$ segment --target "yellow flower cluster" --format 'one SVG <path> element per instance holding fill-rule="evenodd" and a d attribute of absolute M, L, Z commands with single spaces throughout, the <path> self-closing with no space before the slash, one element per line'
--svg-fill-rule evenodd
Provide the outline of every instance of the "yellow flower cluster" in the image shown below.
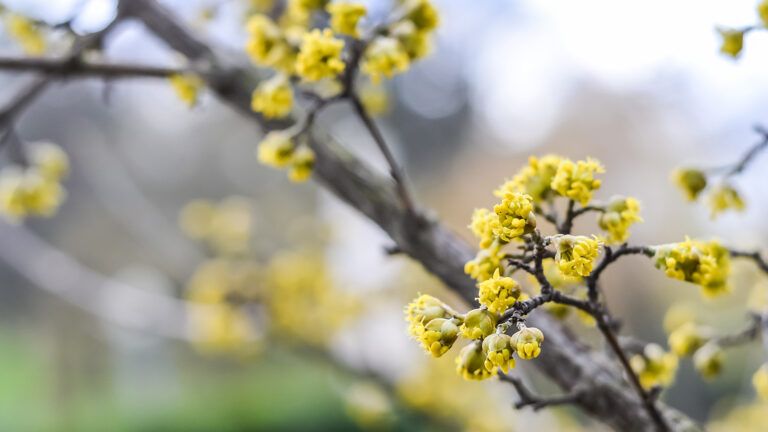
<path fill-rule="evenodd" d="M 257 14 L 250 18 L 246 26 L 249 36 L 246 46 L 246 51 L 254 63 L 260 66 L 271 67 L 288 74 L 294 73 L 294 64 L 296 56 L 296 49 L 294 45 L 295 41 L 289 41 L 288 37 L 272 19 L 265 15 L 261 14 Z"/>
<path fill-rule="evenodd" d="M 490 312 L 498 314 L 502 314 L 517 301 L 521 294 L 520 288 L 517 282 L 513 278 L 500 276 L 498 267 L 492 277 L 478 284 L 479 292 L 479 303 L 487 307 Z"/>
<path fill-rule="evenodd" d="M 498 222 L 492 220 L 493 233 L 501 242 L 506 243 L 524 234 L 532 232 L 536 225 L 532 196 L 515 192 L 508 192 L 503 195 L 501 203 L 494 206 L 494 212 L 498 218 Z"/>
<path fill-rule="evenodd" d="M 709 196 L 709 204 L 711 212 L 711 216 L 713 219 L 721 213 L 727 210 L 732 209 L 738 211 L 743 211 L 745 207 L 745 204 L 738 191 L 728 184 L 721 184 L 712 191 Z"/>
<path fill-rule="evenodd" d="M 575 162 L 565 159 L 561 160 L 551 184 L 552 189 L 562 196 L 567 197 L 579 203 L 583 206 L 588 204 L 592 197 L 592 193 L 601 186 L 601 181 L 594 178 L 596 174 L 605 172 L 599 161 L 589 158 L 585 161 L 579 161 Z"/>
<path fill-rule="evenodd" d="M 410 58 L 405 48 L 398 39 L 391 37 L 381 37 L 375 39 L 366 49 L 361 66 L 361 70 L 368 75 L 374 84 L 379 83 L 382 77 L 392 78 L 396 74 L 404 72 L 409 68 L 410 62 Z"/>
<path fill-rule="evenodd" d="M 251 107 L 254 112 L 261 113 L 266 119 L 282 118 L 290 114 L 293 106 L 293 90 L 287 77 L 282 74 L 277 74 L 270 79 L 261 82 L 253 92 L 252 97 Z"/>
<path fill-rule="evenodd" d="M 754 387 L 757 393 L 763 401 L 768 401 L 768 363 L 761 366 L 756 372 L 753 376 L 752 381 Z"/>
<path fill-rule="evenodd" d="M 365 6 L 361 4 L 353 3 L 339 2 L 330 4 L 326 8 L 330 14 L 331 18 L 330 22 L 332 30 L 337 33 L 342 34 L 356 38 L 360 36 L 357 27 L 359 22 L 366 14 L 367 10 Z"/>
<path fill-rule="evenodd" d="M 419 335 L 419 340 L 422 344 L 425 350 L 430 353 L 435 357 L 439 357 L 446 353 L 457 339 L 459 334 L 459 328 L 457 324 L 459 320 L 453 318 L 449 319 L 443 318 L 436 318 L 429 321 L 424 327 L 424 331 Z"/>
<path fill-rule="evenodd" d="M 721 37 L 722 41 L 720 52 L 725 55 L 729 56 L 733 58 L 738 58 L 742 51 L 744 42 L 744 36 L 745 32 L 743 30 L 720 28 L 718 31 Z"/>
<path fill-rule="evenodd" d="M 655 257 L 654 258 L 656 267 L 663 269 L 668 277 L 694 283 L 700 286 L 704 295 L 708 297 L 712 297 L 726 293 L 730 290 L 727 279 L 730 273 L 730 258 L 728 250 L 716 241 L 703 242 L 687 238 L 684 242 L 656 247 Z"/>
<path fill-rule="evenodd" d="M 296 73 L 302 78 L 307 81 L 317 81 L 326 78 L 334 78 L 345 70 L 346 65 L 342 58 L 342 52 L 344 48 L 344 41 L 334 37 L 333 32 L 329 29 L 320 30 L 316 29 L 303 36 L 301 46 L 296 61 Z"/>
<path fill-rule="evenodd" d="M 587 277 L 591 273 L 599 253 L 601 243 L 595 238 L 591 238 L 584 236 L 563 235 L 558 237 L 554 240 L 557 248 L 555 260 L 559 269 L 565 276 L 574 277 Z"/>
<path fill-rule="evenodd" d="M 669 346 L 672 352 L 678 356 L 683 357 L 692 355 L 707 342 L 710 337 L 711 333 L 706 327 L 699 326 L 694 323 L 689 321 L 684 323 L 676 328 L 669 334 L 668 341 Z"/>
<path fill-rule="evenodd" d="M 493 193 L 498 197 L 502 197 L 509 192 L 515 192 L 527 194 L 532 197 L 535 203 L 539 203 L 550 197 L 552 193 L 552 183 L 560 163 L 564 159 L 556 155 L 546 155 L 540 158 L 532 156 L 529 158 L 528 165 L 523 168 L 510 180 L 505 183 Z"/>
<path fill-rule="evenodd" d="M 181 101 L 190 107 L 196 106 L 199 100 L 199 93 L 204 85 L 204 81 L 198 76 L 194 74 L 176 74 L 169 77 L 169 81 L 172 88 Z"/>
<path fill-rule="evenodd" d="M 510 369 L 515 367 L 515 361 L 512 356 L 515 351 L 509 335 L 496 333 L 485 338 L 482 344 L 482 348 L 486 355 L 484 364 L 486 369 L 491 371 L 497 368 L 501 368 L 506 374 Z"/>
<path fill-rule="evenodd" d="M 311 176 L 315 161 L 314 152 L 306 145 L 297 148 L 288 132 L 282 131 L 274 131 L 268 133 L 263 140 L 259 143 L 256 154 L 259 161 L 264 164 L 276 168 L 283 168 L 288 167 L 288 176 L 290 180 L 297 182 L 305 181 Z"/>
<path fill-rule="evenodd" d="M 422 294 L 406 306 L 404 310 L 406 320 L 409 324 L 408 331 L 411 336 L 418 339 L 424 331 L 427 324 L 434 319 L 443 318 L 453 318 L 457 316 L 448 306 L 438 299 L 430 295 Z"/>
<path fill-rule="evenodd" d="M 194 200 L 184 206 L 179 215 L 179 224 L 183 232 L 192 239 L 204 241 L 207 246 L 217 254 L 228 255 L 241 255 L 249 251 L 253 223 L 251 205 L 245 198 L 232 196 L 224 199 L 219 202 L 213 202 L 206 200 Z"/>
<path fill-rule="evenodd" d="M 532 327 L 523 327 L 523 328 L 511 336 L 510 345 L 514 347 L 519 357 L 527 360 L 535 358 L 539 356 L 544 338 L 543 334 L 539 329 Z"/>
<path fill-rule="evenodd" d="M 474 279 L 480 282 L 485 281 L 491 278 L 495 272 L 499 271 L 502 267 L 501 262 L 504 256 L 499 245 L 485 249 L 481 249 L 473 260 L 468 261 L 465 265 L 464 272 Z"/>
<path fill-rule="evenodd" d="M 629 237 L 629 229 L 635 222 L 642 222 L 640 215 L 640 204 L 637 199 L 630 197 L 613 197 L 606 207 L 604 212 L 598 217 L 598 224 L 600 228 L 608 232 L 608 242 L 617 244 L 625 242 Z"/>
<path fill-rule="evenodd" d="M 674 379 L 678 366 L 678 358 L 672 353 L 665 352 L 658 344 L 648 344 L 645 348 L 642 354 L 637 354 L 630 359 L 630 364 L 637 375 L 642 386 L 647 389 L 657 386 L 668 386 Z"/>
<path fill-rule="evenodd" d="M 5 17 L 5 22 L 6 28 L 10 36 L 18 42 L 26 53 L 32 55 L 40 55 L 45 53 L 47 47 L 47 43 L 40 27 L 28 18 L 18 14 L 8 13 Z"/>
<path fill-rule="evenodd" d="M 8 221 L 16 223 L 28 216 L 39 216 L 48 217 L 54 214 L 65 198 L 66 192 L 61 185 L 61 181 L 66 177 L 69 171 L 69 161 L 65 152 L 57 145 L 47 142 L 38 142 L 29 144 L 29 156 L 31 165 L 25 168 L 14 166 L 7 167 L 0 171 L 0 211 Z"/>

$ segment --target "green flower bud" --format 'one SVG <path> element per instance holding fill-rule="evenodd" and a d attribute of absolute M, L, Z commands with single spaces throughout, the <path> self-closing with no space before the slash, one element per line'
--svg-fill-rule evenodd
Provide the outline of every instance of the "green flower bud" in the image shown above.
<path fill-rule="evenodd" d="M 514 349 L 511 343 L 511 339 L 508 335 L 495 333 L 489 336 L 484 339 L 482 345 L 483 351 L 486 355 L 485 366 L 487 370 L 493 370 L 497 367 L 502 369 L 506 374 L 510 369 L 515 367 L 515 361 L 512 356 Z"/>
<path fill-rule="evenodd" d="M 419 339 L 425 350 L 435 357 L 439 357 L 449 350 L 458 337 L 459 329 L 454 319 L 436 318 L 427 323 L 424 330 L 420 335 Z"/>
<path fill-rule="evenodd" d="M 538 357 L 541 351 L 541 344 L 543 343 L 544 337 L 543 333 L 538 329 L 533 327 L 524 327 L 512 336 L 510 342 L 517 352 L 518 356 L 522 359 L 528 360 Z"/>
<path fill-rule="evenodd" d="M 474 341 L 463 348 L 456 359 L 457 371 L 465 380 L 481 380 L 486 379 L 496 374 L 495 369 L 492 372 L 485 367 L 485 357 L 480 341 Z"/>
<path fill-rule="evenodd" d="M 496 326 L 496 316 L 484 308 L 479 308 L 468 312 L 465 316 L 463 324 L 461 326 L 461 335 L 468 339 L 481 339 L 495 332 Z"/>

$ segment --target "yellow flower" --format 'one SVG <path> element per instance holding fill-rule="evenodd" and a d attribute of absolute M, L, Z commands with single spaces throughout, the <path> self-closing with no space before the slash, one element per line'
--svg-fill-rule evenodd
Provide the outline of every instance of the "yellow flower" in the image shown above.
<path fill-rule="evenodd" d="M 698 326 L 691 321 L 681 325 L 669 334 L 668 341 L 671 351 L 680 357 L 690 356 L 697 350 L 707 341 L 709 332 L 704 328 Z"/>
<path fill-rule="evenodd" d="M 678 366 L 678 358 L 672 353 L 665 352 L 658 344 L 647 344 L 642 354 L 637 354 L 630 359 L 630 363 L 632 368 L 637 375 L 641 384 L 646 390 L 656 386 L 668 386 L 674 379 Z"/>
<path fill-rule="evenodd" d="M 366 13 L 366 8 L 363 4 L 339 2 L 330 4 L 325 9 L 331 14 L 331 27 L 334 32 L 351 36 L 357 38 L 359 35 L 357 28 L 359 21 Z"/>
<path fill-rule="evenodd" d="M 756 372 L 753 376 L 752 382 L 754 387 L 761 399 L 768 402 L 768 363 L 761 366 Z"/>
<path fill-rule="evenodd" d="M 763 0 L 758 4 L 757 8 L 758 14 L 764 26 L 768 26 L 768 0 Z"/>
<path fill-rule="evenodd" d="M 564 235 L 556 238 L 555 242 L 557 247 L 557 251 L 555 259 L 559 269 L 564 275 L 572 277 L 587 277 L 591 273 L 598 255 L 601 244 L 596 238 L 592 238 L 581 236 Z"/>
<path fill-rule="evenodd" d="M 358 90 L 360 99 L 367 113 L 372 116 L 380 116 L 388 113 L 390 106 L 389 97 L 385 88 L 379 85 L 366 84 L 368 85 L 362 85 Z"/>
<path fill-rule="evenodd" d="M 67 176 L 69 172 L 69 159 L 67 155 L 60 146 L 50 142 L 39 142 L 31 144 L 31 153 L 30 158 L 32 163 L 40 174 L 47 179 L 52 180 L 59 180 Z"/>
<path fill-rule="evenodd" d="M 601 181 L 594 178 L 595 174 L 603 173 L 604 169 L 598 160 L 587 157 L 587 160 L 574 162 L 567 159 L 562 159 L 558 165 L 556 173 L 551 183 L 551 188 L 562 196 L 572 199 L 578 202 L 583 206 L 587 205 L 591 199 L 593 191 L 599 189 L 601 185 Z"/>
<path fill-rule="evenodd" d="M 213 203 L 203 200 L 194 200 L 185 205 L 179 215 L 179 224 L 183 232 L 191 238 L 205 241 L 210 248 L 219 254 L 228 255 L 234 255 L 246 252 L 249 247 L 252 231 L 252 211 L 250 202 L 243 198 L 232 196 L 225 199 L 218 203 Z"/>
<path fill-rule="evenodd" d="M 488 249 L 481 249 L 473 260 L 469 261 L 465 264 L 464 271 L 474 279 L 481 282 L 491 278 L 495 272 L 501 269 L 501 261 L 505 254 L 500 250 L 500 246 L 494 246 Z"/>
<path fill-rule="evenodd" d="M 696 317 L 695 311 L 687 304 L 679 303 L 670 307 L 665 314 L 663 322 L 663 327 L 667 332 L 671 332 L 683 325 L 689 322 L 695 321 Z"/>
<path fill-rule="evenodd" d="M 499 197 L 503 197 L 506 192 L 517 192 L 530 195 L 535 203 L 540 203 L 550 196 L 552 191 L 551 183 L 557 172 L 558 167 L 563 158 L 556 155 L 546 155 L 540 158 L 532 156 L 529 159 L 528 165 L 522 168 L 512 179 L 508 181 L 493 193 Z"/>
<path fill-rule="evenodd" d="M 396 74 L 402 73 L 408 69 L 410 64 L 410 59 L 405 49 L 399 40 L 389 37 L 378 37 L 368 46 L 363 57 L 361 68 L 363 72 L 369 75 L 373 83 L 378 83 L 384 75 L 390 79 Z"/>
<path fill-rule="evenodd" d="M 679 169 L 674 171 L 673 176 L 674 181 L 685 194 L 689 201 L 694 201 L 707 186 L 707 177 L 703 171 L 696 169 Z"/>
<path fill-rule="evenodd" d="M 296 8 L 310 11 L 323 8 L 327 4 L 329 0 L 290 0 L 289 7 L 294 7 Z"/>
<path fill-rule="evenodd" d="M 177 95 L 184 103 L 190 107 L 195 106 L 198 102 L 198 95 L 204 84 L 203 80 L 199 76 L 192 74 L 176 74 L 169 77 L 170 84 Z"/>
<path fill-rule="evenodd" d="M 418 338 L 426 352 L 430 353 L 435 357 L 439 357 L 446 353 L 452 346 L 458 337 L 459 329 L 455 319 L 435 318 L 426 324 L 424 330 L 420 333 Z"/>
<path fill-rule="evenodd" d="M 722 42 L 720 52 L 733 58 L 737 58 L 743 50 L 744 30 L 730 29 L 717 29 L 722 39 Z"/>
<path fill-rule="evenodd" d="M 208 352 L 225 352 L 241 350 L 254 341 L 255 336 L 252 322 L 244 310 L 224 304 L 209 305 L 204 309 L 194 311 L 191 315 L 192 332 L 195 343 L 200 350 Z"/>
<path fill-rule="evenodd" d="M 265 137 L 259 144 L 257 150 L 257 158 L 263 164 L 277 168 L 282 168 L 287 166 L 291 161 L 295 150 L 295 146 L 292 141 L 291 137 L 288 133 L 280 131 L 274 131 L 268 133 Z"/>
<path fill-rule="evenodd" d="M 639 214 L 640 210 L 640 205 L 637 199 L 629 197 L 613 197 L 605 209 L 605 212 L 600 215 L 598 219 L 598 224 L 600 228 L 608 232 L 608 241 L 612 243 L 623 243 L 628 239 L 630 226 L 636 222 L 643 222 Z"/>
<path fill-rule="evenodd" d="M 33 55 L 40 55 L 45 53 L 47 43 L 39 27 L 31 20 L 21 15 L 15 14 L 8 14 L 6 17 L 6 27 L 9 34 L 12 37 L 21 45 L 23 50 L 28 54 Z"/>
<path fill-rule="evenodd" d="M 336 76 L 344 71 L 346 66 L 341 57 L 344 46 L 344 41 L 333 36 L 333 32 L 329 29 L 320 30 L 316 29 L 304 35 L 300 50 L 297 58 L 296 69 L 296 73 L 307 81 L 316 81 L 326 78 L 331 78 Z"/>
<path fill-rule="evenodd" d="M 487 370 L 493 370 L 497 367 L 502 369 L 506 374 L 510 369 L 515 367 L 515 361 L 512 355 L 515 351 L 511 343 L 511 339 L 508 335 L 496 333 L 484 338 L 482 345 L 483 351 L 486 355 L 486 359 L 484 363 Z"/>
<path fill-rule="evenodd" d="M 258 65 L 268 67 L 274 67 L 286 73 L 293 73 L 293 68 L 294 50 L 285 38 L 281 30 L 274 21 L 267 16 L 262 14 L 258 14 L 251 17 L 247 24 L 247 28 L 249 36 L 246 46 L 246 50 L 253 62 Z"/>
<path fill-rule="evenodd" d="M 267 119 L 286 117 L 291 112 L 293 104 L 293 90 L 286 76 L 278 74 L 273 77 L 260 83 L 254 91 L 252 95 L 252 101 L 251 106 L 253 111 L 261 113 Z"/>
<path fill-rule="evenodd" d="M 697 371 L 706 379 L 711 379 L 719 375 L 722 369 L 723 361 L 723 351 L 717 344 L 709 343 L 698 349 L 693 356 L 694 365 Z"/>
<path fill-rule="evenodd" d="M 684 242 L 656 247 L 654 259 L 656 267 L 662 269 L 668 277 L 694 283 L 700 286 L 704 295 L 708 297 L 712 297 L 726 293 L 730 290 L 727 281 L 730 271 L 730 258 L 728 250 L 716 241 L 705 242 L 693 240 L 687 238 Z"/>
<path fill-rule="evenodd" d="M 483 308 L 480 308 L 469 311 L 464 317 L 464 319 L 460 329 L 462 336 L 468 339 L 481 339 L 493 333 L 496 328 L 496 317 L 494 314 Z"/>
<path fill-rule="evenodd" d="M 489 311 L 493 313 L 502 314 L 514 304 L 520 296 L 520 288 L 517 282 L 513 279 L 509 277 L 501 277 L 497 267 L 492 278 L 484 281 L 478 284 L 479 292 L 479 303 L 487 307 Z"/>
<path fill-rule="evenodd" d="M 288 173 L 289 179 L 294 182 L 302 182 L 307 180 L 312 174 L 315 162 L 315 156 L 313 151 L 309 147 L 303 146 L 295 152 L 291 160 L 291 164 Z"/>
<path fill-rule="evenodd" d="M 536 225 L 532 196 L 515 192 L 506 192 L 502 197 L 502 202 L 494 206 L 494 212 L 498 217 L 498 224 L 493 223 L 493 231 L 500 241 L 506 243 L 524 234 L 532 232 Z"/>
<path fill-rule="evenodd" d="M 419 59 L 424 57 L 430 53 L 432 49 L 431 39 L 428 32 L 418 30 L 413 22 L 409 21 L 402 21 L 393 25 L 390 29 L 390 36 L 399 40 L 411 61 Z"/>
<path fill-rule="evenodd" d="M 424 294 L 416 298 L 404 308 L 405 319 L 409 324 L 408 331 L 411 336 L 418 339 L 425 330 L 425 325 L 431 321 L 438 318 L 452 318 L 454 313 L 450 308 L 437 298 Z"/>
<path fill-rule="evenodd" d="M 490 371 L 485 366 L 485 358 L 480 341 L 474 341 L 462 349 L 456 359 L 457 373 L 467 380 L 483 380 L 496 375 L 496 370 Z"/>
<path fill-rule="evenodd" d="M 406 19 L 414 23 L 414 24 L 419 31 L 426 32 L 433 31 L 439 24 L 439 15 L 436 9 L 429 0 L 416 0 L 414 5 L 406 16 Z"/>
<path fill-rule="evenodd" d="M 510 343 L 515 349 L 518 355 L 522 359 L 529 360 L 538 357 L 541 351 L 541 346 L 544 340 L 544 335 L 538 328 L 532 327 L 523 327 L 523 328 L 511 336 Z"/>
<path fill-rule="evenodd" d="M 471 224 L 468 226 L 476 237 L 480 240 L 479 244 L 479 248 L 483 249 L 488 248 L 491 246 L 496 238 L 494 234 L 494 229 L 499 227 L 499 217 L 493 212 L 487 209 L 482 208 L 480 209 L 475 209 L 472 216 Z"/>
<path fill-rule="evenodd" d="M 714 218 L 721 213 L 729 209 L 732 209 L 738 211 L 743 211 L 745 207 L 745 204 L 738 191 L 728 184 L 721 184 L 712 191 L 709 196 L 709 206 L 711 210 L 711 218 Z"/>

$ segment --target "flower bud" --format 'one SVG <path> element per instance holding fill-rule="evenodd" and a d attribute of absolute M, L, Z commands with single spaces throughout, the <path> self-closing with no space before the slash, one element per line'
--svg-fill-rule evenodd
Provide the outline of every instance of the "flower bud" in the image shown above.
<path fill-rule="evenodd" d="M 434 319 L 439 318 L 451 318 L 452 312 L 441 300 L 429 295 L 421 295 L 405 307 L 405 319 L 409 324 L 409 333 L 414 337 L 418 339 L 425 329 L 425 325 Z"/>
<path fill-rule="evenodd" d="M 486 379 L 496 374 L 495 370 L 491 371 L 485 367 L 485 357 L 480 341 L 474 341 L 462 349 L 456 359 L 457 371 L 465 380 L 481 380 Z"/>
<path fill-rule="evenodd" d="M 717 376 L 721 372 L 723 364 L 723 350 L 716 344 L 711 343 L 705 345 L 696 351 L 693 357 L 694 366 L 701 375 L 706 379 L 711 379 Z"/>
<path fill-rule="evenodd" d="M 677 356 L 690 356 L 704 344 L 707 340 L 707 330 L 690 322 L 686 322 L 670 333 L 668 340 L 670 348 Z"/>
<path fill-rule="evenodd" d="M 544 335 L 539 329 L 532 327 L 524 327 L 512 336 L 510 342 L 517 352 L 518 356 L 522 359 L 528 360 L 538 357 L 541 351 L 541 345 L 544 339 Z"/>
<path fill-rule="evenodd" d="M 694 201 L 698 196 L 707 186 L 707 179 L 705 174 L 701 170 L 695 169 L 677 169 L 673 175 L 673 179 L 679 188 L 682 189 L 689 201 Z"/>
<path fill-rule="evenodd" d="M 496 324 L 496 316 L 484 308 L 480 308 L 469 311 L 465 316 L 463 324 L 461 326 L 461 335 L 468 339 L 481 339 L 495 332 Z"/>
<path fill-rule="evenodd" d="M 419 338 L 425 350 L 435 357 L 439 357 L 446 353 L 452 346 L 458 337 L 459 329 L 453 319 L 437 318 L 428 322 L 425 327 L 424 331 L 420 334 Z"/>
<path fill-rule="evenodd" d="M 483 351 L 486 355 L 485 366 L 487 370 L 493 370 L 499 366 L 506 374 L 510 369 L 515 367 L 515 361 L 512 356 L 514 349 L 511 344 L 511 339 L 508 335 L 495 333 L 489 336 L 484 339 L 482 345 Z"/>

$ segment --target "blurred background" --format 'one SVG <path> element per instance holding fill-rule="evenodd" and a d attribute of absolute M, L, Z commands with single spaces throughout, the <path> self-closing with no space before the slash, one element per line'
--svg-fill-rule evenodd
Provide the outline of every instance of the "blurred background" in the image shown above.
<path fill-rule="evenodd" d="M 16 122 L 16 132 L 23 141 L 49 140 L 60 144 L 72 159 L 72 174 L 65 182 L 68 198 L 54 219 L 28 219 L 22 226 L 0 222 L 0 431 L 492 430 L 601 430 L 569 407 L 537 412 L 513 410 L 514 391 L 501 383 L 463 383 L 455 373 L 451 354 L 438 361 L 426 357 L 407 335 L 401 308 L 417 293 L 443 293 L 442 285 L 406 258 L 386 256 L 390 242 L 382 232 L 315 184 L 291 184 L 281 172 L 259 165 L 252 153 L 261 136 L 252 124 L 207 93 L 192 111 L 179 101 L 166 81 L 133 79 L 117 82 L 78 79 L 55 84 Z M 644 223 L 633 227 L 632 243 L 657 244 L 680 241 L 685 236 L 718 237 L 743 250 L 767 247 L 765 156 L 735 180 L 747 203 L 747 210 L 711 220 L 707 208 L 686 202 L 669 177 L 678 166 L 715 166 L 733 162 L 758 140 L 751 126 L 765 120 L 768 107 L 768 33 L 751 33 L 740 61 L 720 56 L 716 26 L 746 26 L 755 22 L 754 0 L 581 0 L 492 0 L 478 1 L 434 0 L 442 16 L 433 54 L 387 84 L 390 111 L 377 119 L 402 162 L 419 200 L 468 241 L 471 210 L 493 204 L 492 190 L 526 163 L 528 156 L 556 153 L 577 159 L 596 157 L 608 168 L 598 198 L 629 194 L 642 201 Z M 661 321 L 671 303 L 689 302 L 703 321 L 726 333 L 738 331 L 746 322 L 743 304 L 757 278 L 750 265 L 736 266 L 733 295 L 717 302 L 701 300 L 695 287 L 666 279 L 647 259 L 627 258 L 606 274 L 605 288 L 612 311 L 626 320 L 626 333 L 667 345 Z M 662 398 L 702 422 L 721 421 L 755 398 L 749 380 L 765 356 L 758 345 L 729 350 L 723 375 L 705 383 L 683 359 L 675 384 Z M 222 1 L 213 17 L 202 17 L 218 0 L 162 1 L 201 36 L 245 61 L 244 0 Z M 114 0 L 5 0 L 5 7 L 42 20 L 59 23 L 80 11 L 72 26 L 81 33 L 101 29 L 114 15 Z M 125 22 L 106 39 L 105 59 L 177 66 L 182 60 L 136 22 Z M 384 165 L 367 134 L 345 105 L 324 112 L 320 124 L 354 152 L 379 167 Z M 222 285 L 238 287 L 243 307 L 206 316 L 195 309 Z M 0 100 L 7 101 L 34 77 L 2 72 Z M 226 227 L 203 236 L 196 224 L 199 214 L 216 215 Z M 558 392 L 530 367 L 520 366 L 541 394 Z M 1 55 L 22 55 L 15 42 L 1 35 Z M 595 222 L 586 216 L 575 229 L 580 234 L 597 233 Z M 572 319 L 571 325 L 593 341 L 593 330 Z M 371 0 L 371 8 L 388 8 L 390 2 Z"/>

